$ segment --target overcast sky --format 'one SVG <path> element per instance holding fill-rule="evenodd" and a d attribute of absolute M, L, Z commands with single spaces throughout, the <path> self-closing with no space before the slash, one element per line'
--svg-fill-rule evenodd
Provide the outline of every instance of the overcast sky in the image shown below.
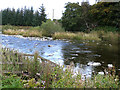
<path fill-rule="evenodd" d="M 28 9 L 29 8 L 32 6 L 34 10 L 38 10 L 41 5 L 43 4 L 46 10 L 47 18 L 48 18 L 52 19 L 53 13 L 53 8 L 54 10 L 54 19 L 60 19 L 62 15 L 62 12 L 64 12 L 65 8 L 64 9 L 65 3 L 72 2 L 79 2 L 79 4 L 84 0 L 0 0 L 0 10 L 10 7 L 8 8 L 16 8 L 14 9 L 20 8 L 24 8 L 25 5 Z M 95 3 L 95 0 L 89 0 L 89 1 L 91 5 Z"/>

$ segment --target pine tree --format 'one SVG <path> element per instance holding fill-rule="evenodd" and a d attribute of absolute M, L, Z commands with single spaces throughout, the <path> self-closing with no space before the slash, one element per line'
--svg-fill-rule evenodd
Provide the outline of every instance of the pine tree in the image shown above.
<path fill-rule="evenodd" d="M 42 3 L 42 6 L 39 8 L 40 12 L 40 26 L 42 24 L 42 20 L 44 22 L 46 22 L 47 19 L 46 18 L 47 15 L 45 13 L 45 9 Z"/>

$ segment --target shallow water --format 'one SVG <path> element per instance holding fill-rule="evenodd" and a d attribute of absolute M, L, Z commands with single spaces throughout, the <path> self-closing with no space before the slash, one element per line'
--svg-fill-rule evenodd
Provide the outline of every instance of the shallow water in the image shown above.
<path fill-rule="evenodd" d="M 51 61 L 61 65 L 64 65 L 65 67 L 70 64 L 71 61 L 73 61 L 75 65 L 74 72 L 76 72 L 80 70 L 80 73 L 87 75 L 88 77 L 92 75 L 92 72 L 103 72 L 105 68 L 106 68 L 110 65 L 114 65 L 116 68 L 117 74 L 119 74 L 120 73 L 120 69 L 119 54 L 120 50 L 118 47 L 118 45 L 113 45 L 108 43 L 102 42 L 98 42 L 92 41 L 91 44 L 88 40 L 88 42 L 82 41 L 76 41 L 72 42 L 64 40 L 52 40 L 52 38 L 43 38 L 25 37 L 20 36 L 6 35 L 0 34 L 0 36 L 2 39 L 2 45 L 3 49 L 5 47 L 12 49 L 18 50 L 18 51 L 23 53 L 34 54 L 36 51 L 39 52 L 39 55 L 47 59 L 51 60 Z"/>

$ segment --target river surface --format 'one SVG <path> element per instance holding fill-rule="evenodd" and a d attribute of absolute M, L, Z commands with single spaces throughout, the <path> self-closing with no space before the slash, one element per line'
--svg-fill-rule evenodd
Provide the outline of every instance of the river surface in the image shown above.
<path fill-rule="evenodd" d="M 25 37 L 13 35 L 8 35 L 0 34 L 0 38 L 2 38 L 2 47 L 5 48 L 5 47 L 16 50 L 23 53 L 34 54 L 36 51 L 39 52 L 39 55 L 56 63 L 60 65 L 64 65 L 66 68 L 68 64 L 69 66 L 72 60 L 73 63 L 74 61 L 75 66 L 74 71 L 77 72 L 78 70 L 84 75 L 88 75 L 86 76 L 91 77 L 93 71 L 94 72 L 102 74 L 103 74 L 104 69 L 114 65 L 116 67 L 116 71 L 118 75 L 120 72 L 120 57 L 119 59 L 120 51 L 118 45 L 113 45 L 109 43 L 101 42 L 96 42 L 93 40 L 90 45 L 89 43 L 91 42 L 87 41 L 75 41 L 73 42 L 65 40 L 52 40 L 52 38 L 41 38 L 29 37 Z"/>

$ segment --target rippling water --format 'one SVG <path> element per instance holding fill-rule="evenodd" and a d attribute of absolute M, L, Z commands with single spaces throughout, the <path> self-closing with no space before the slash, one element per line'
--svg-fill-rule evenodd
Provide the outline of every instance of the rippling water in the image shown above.
<path fill-rule="evenodd" d="M 62 40 L 53 40 L 50 38 L 42 38 L 26 37 L 9 35 L 5 35 L 1 34 L 0 36 L 2 39 L 2 45 L 3 49 L 5 47 L 12 49 L 18 50 L 20 52 L 25 53 L 34 54 L 35 51 L 38 51 L 40 56 L 41 56 L 47 59 L 51 60 L 51 61 L 61 65 L 65 65 L 65 67 L 70 64 L 71 61 L 73 61 L 75 65 L 74 71 L 78 71 L 79 68 L 80 72 L 80 73 L 85 74 L 89 77 L 90 76 L 91 76 L 93 71 L 96 72 L 101 72 L 110 65 L 114 65 L 116 68 L 117 73 L 119 73 L 120 69 L 120 65 L 119 56 L 120 48 L 119 50 L 118 45 L 114 45 L 114 46 L 110 44 L 102 42 L 98 42 L 92 41 L 92 43 L 93 45 L 90 44 L 89 46 L 89 41 L 87 42 L 81 41 L 73 42 Z"/>

